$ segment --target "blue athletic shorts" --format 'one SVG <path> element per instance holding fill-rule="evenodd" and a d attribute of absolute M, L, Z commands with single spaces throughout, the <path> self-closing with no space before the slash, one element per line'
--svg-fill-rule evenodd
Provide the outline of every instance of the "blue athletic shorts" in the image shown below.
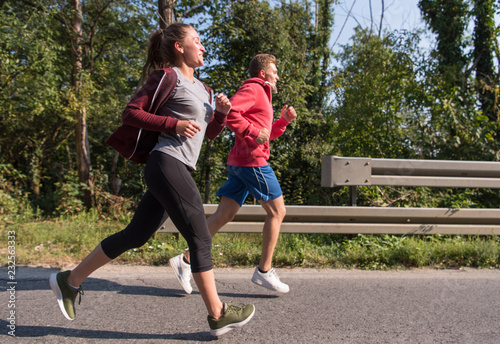
<path fill-rule="evenodd" d="M 227 166 L 228 174 L 228 178 L 222 187 L 218 190 L 217 195 L 218 197 L 223 196 L 233 199 L 241 205 L 243 205 L 248 195 L 251 194 L 257 200 L 267 201 L 275 199 L 282 195 L 282 191 L 273 169 L 268 165 L 260 167 L 238 167 L 229 165 Z"/>

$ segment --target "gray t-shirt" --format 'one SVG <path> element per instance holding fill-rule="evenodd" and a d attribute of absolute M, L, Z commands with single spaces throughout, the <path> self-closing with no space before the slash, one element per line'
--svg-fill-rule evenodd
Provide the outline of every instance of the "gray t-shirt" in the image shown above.
<path fill-rule="evenodd" d="M 174 67 L 178 80 L 172 95 L 163 106 L 159 112 L 165 115 L 173 117 L 182 120 L 189 120 L 195 122 L 201 126 L 201 130 L 192 139 L 173 133 L 160 133 L 158 142 L 153 150 L 157 150 L 169 155 L 177 159 L 192 169 L 196 169 L 196 165 L 199 155 L 207 126 L 212 117 L 213 111 L 212 105 L 209 101 L 209 94 L 202 82 L 195 78 L 193 83 L 185 77 L 178 69 Z"/>

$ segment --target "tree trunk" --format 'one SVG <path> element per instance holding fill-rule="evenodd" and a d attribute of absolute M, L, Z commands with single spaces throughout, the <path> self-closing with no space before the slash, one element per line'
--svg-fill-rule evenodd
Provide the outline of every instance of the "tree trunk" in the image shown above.
<path fill-rule="evenodd" d="M 158 8 L 160 16 L 159 21 L 160 27 L 161 29 L 165 29 L 170 24 L 174 23 L 174 9 L 176 1 L 177 0 L 158 0 Z"/>
<path fill-rule="evenodd" d="M 118 177 L 117 170 L 118 160 L 120 156 L 120 154 L 116 151 L 115 151 L 110 172 L 110 180 L 109 184 L 110 190 L 113 195 L 118 195 L 122 182 L 121 178 Z"/>
<path fill-rule="evenodd" d="M 493 0 L 474 0 L 474 10 L 476 18 L 474 32 L 474 55 L 476 63 L 476 73 L 478 94 L 483 114 L 489 118 L 489 120 L 495 122 L 499 120 L 499 108 L 496 100 L 497 96 L 495 89 L 495 82 L 493 58 L 493 41 L 495 28 Z"/>
<path fill-rule="evenodd" d="M 94 193 L 93 182 L 91 178 L 92 166 L 91 166 L 87 127 L 86 118 L 86 107 L 84 99 L 80 99 L 82 87 L 81 75 L 83 63 L 83 48 L 82 29 L 83 23 L 82 8 L 82 4 L 81 0 L 71 0 L 70 2 L 73 14 L 71 22 L 72 44 L 73 65 L 72 68 L 72 84 L 75 100 L 78 105 L 75 111 L 75 128 L 76 150 L 76 156 L 79 182 L 88 186 L 83 190 L 84 194 L 84 203 L 87 208 L 91 208 L 94 204 Z"/>

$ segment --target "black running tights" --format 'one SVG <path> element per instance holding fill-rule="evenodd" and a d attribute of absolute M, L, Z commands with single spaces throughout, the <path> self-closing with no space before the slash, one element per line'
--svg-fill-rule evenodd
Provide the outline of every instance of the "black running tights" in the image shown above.
<path fill-rule="evenodd" d="M 212 269 L 211 249 L 212 239 L 208 229 L 201 196 L 188 167 L 178 160 L 163 153 L 156 151 L 150 155 L 145 168 L 145 178 L 148 190 L 142 198 L 130 223 L 125 229 L 108 237 L 101 242 L 101 246 L 104 252 L 109 258 L 113 259 L 130 249 L 143 246 L 169 216 L 176 227 L 187 242 L 190 252 L 191 271 L 195 273 L 207 271 Z"/>

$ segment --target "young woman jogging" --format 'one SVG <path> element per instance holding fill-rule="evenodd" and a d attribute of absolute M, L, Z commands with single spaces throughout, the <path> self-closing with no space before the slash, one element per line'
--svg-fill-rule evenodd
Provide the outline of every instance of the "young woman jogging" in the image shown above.
<path fill-rule="evenodd" d="M 82 294 L 82 282 L 93 272 L 129 249 L 142 246 L 169 216 L 188 244 L 191 255 L 191 268 L 193 276 L 208 312 L 208 321 L 211 334 L 217 336 L 244 325 L 251 319 L 255 311 L 254 305 L 237 306 L 222 302 L 217 294 L 211 257 L 211 239 L 204 212 L 201 196 L 191 175 L 191 171 L 195 169 L 204 136 L 212 140 L 222 131 L 231 105 L 227 97 L 221 94 L 216 96 L 216 112 L 211 107 L 212 97 L 211 90 L 193 76 L 195 69 L 204 65 L 203 54 L 205 50 L 195 29 L 189 25 L 176 23 L 152 33 L 149 44 L 147 60 L 142 75 L 149 75 L 147 81 L 131 100 L 124 111 L 122 118 L 124 125 L 146 131 L 160 133 L 156 144 L 148 158 L 145 168 L 145 179 L 148 189 L 140 202 L 131 222 L 125 229 L 106 238 L 73 270 L 50 275 L 50 284 L 56 296 L 60 309 L 68 320 L 75 319 L 74 303 L 77 296 Z M 114 145 L 121 139 L 111 136 Z"/>

